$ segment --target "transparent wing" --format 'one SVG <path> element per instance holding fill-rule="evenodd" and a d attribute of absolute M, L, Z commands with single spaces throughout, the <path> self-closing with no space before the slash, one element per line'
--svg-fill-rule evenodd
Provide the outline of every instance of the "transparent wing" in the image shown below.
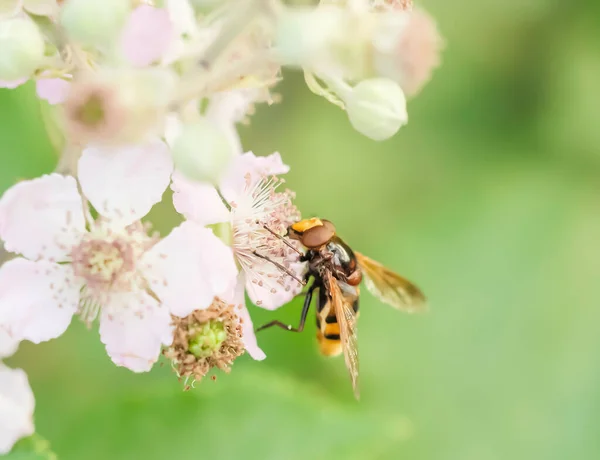
<path fill-rule="evenodd" d="M 425 296 L 419 288 L 403 277 L 386 268 L 381 264 L 367 257 L 360 253 L 355 252 L 360 267 L 362 271 L 365 284 L 368 290 L 382 301 L 399 310 L 410 313 L 425 311 L 427 307 Z"/>
<path fill-rule="evenodd" d="M 351 304 L 348 300 L 350 298 L 343 295 L 337 280 L 331 274 L 327 274 L 327 280 L 332 303 L 340 329 L 340 338 L 344 355 L 346 366 L 349 372 L 355 396 L 358 400 L 360 396 L 359 389 L 359 363 L 357 341 L 356 315 Z"/>

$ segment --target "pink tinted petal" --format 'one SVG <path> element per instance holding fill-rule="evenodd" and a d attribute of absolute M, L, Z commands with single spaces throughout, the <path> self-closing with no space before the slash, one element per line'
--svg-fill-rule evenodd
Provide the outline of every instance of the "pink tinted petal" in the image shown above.
<path fill-rule="evenodd" d="M 176 210 L 188 219 L 193 221 L 202 225 L 206 225 L 230 221 L 230 213 L 219 196 L 214 186 L 202 183 L 194 182 L 184 177 L 181 173 L 175 172 L 173 175 L 173 181 L 171 187 L 174 192 L 173 197 L 173 203 Z"/>
<path fill-rule="evenodd" d="M 259 346 L 258 346 L 253 324 L 248 310 L 245 305 L 244 287 L 245 285 L 244 273 L 239 273 L 235 288 L 228 293 L 221 296 L 224 301 L 237 306 L 236 313 L 239 317 L 242 323 L 243 335 L 242 339 L 246 350 L 254 360 L 262 360 L 266 358 L 265 354 Z"/>
<path fill-rule="evenodd" d="M 288 172 L 290 168 L 282 162 L 280 154 L 277 152 L 265 157 L 257 157 L 251 152 L 247 152 L 235 158 L 220 184 L 222 192 L 228 200 L 234 200 L 246 190 L 250 188 L 259 180 L 265 176 L 284 174 Z"/>
<path fill-rule="evenodd" d="M 28 78 L 21 78 L 23 79 L 14 80 L 10 81 L 0 80 L 0 88 L 13 89 L 14 89 L 28 81 Z"/>
<path fill-rule="evenodd" d="M 263 308 L 270 310 L 276 309 L 289 302 L 301 291 L 302 287 L 297 281 L 286 275 L 284 287 L 277 281 L 281 276 L 281 272 L 269 262 L 255 261 L 252 269 L 252 273 L 247 273 L 246 284 L 246 290 L 251 301 L 255 304 Z M 290 269 L 299 279 L 303 279 L 303 274 L 304 264 L 297 263 L 291 264 Z"/>
<path fill-rule="evenodd" d="M 70 265 L 60 265 L 44 261 L 34 262 L 21 258 L 17 258 L 9 261 L 0 267 L 0 327 L 14 340 L 29 340 L 35 344 L 52 339 L 62 335 L 70 323 L 73 315 L 77 310 L 81 283 L 76 282 Z"/>
<path fill-rule="evenodd" d="M 211 97 L 209 105 L 206 112 L 206 116 L 217 122 L 228 124 L 234 124 L 242 121 L 250 109 L 252 105 L 256 100 L 261 89 L 249 88 L 243 88 L 234 90 L 217 93 Z"/>
<path fill-rule="evenodd" d="M 118 225 L 125 226 L 145 216 L 155 203 L 159 202 L 170 181 L 173 165 L 168 147 L 162 141 L 156 140 L 144 144 L 119 147 L 89 147 L 84 150 L 78 166 L 79 180 L 84 194 L 100 214 Z"/>
<path fill-rule="evenodd" d="M 102 342 L 106 345 L 106 351 L 116 365 L 125 367 L 135 372 L 145 372 L 150 370 L 152 366 L 158 359 L 162 345 L 171 345 L 173 330 L 171 323 L 171 317 L 166 307 L 159 305 L 157 301 L 143 291 L 111 296 L 110 304 L 102 306 L 102 314 L 100 320 L 100 334 Z"/>
<path fill-rule="evenodd" d="M 24 371 L 20 369 L 11 369 L 0 363 L 0 455 L 7 454 L 12 448 L 16 441 L 24 437 L 34 433 L 33 412 L 34 412 L 35 400 L 26 375 Z"/>
<path fill-rule="evenodd" d="M 195 310 L 207 308 L 212 302 L 214 297 L 230 291 L 235 285 L 237 270 L 231 249 L 227 246 L 208 229 L 188 221 L 175 228 L 168 236 L 157 244 L 146 254 L 141 262 L 140 268 L 150 283 L 151 288 L 174 315 L 185 317 Z"/>
<path fill-rule="evenodd" d="M 8 330 L 0 325 L 0 359 L 13 355 L 16 351 L 18 347 L 19 340 L 9 334 Z"/>
<path fill-rule="evenodd" d="M 173 39 L 174 30 L 167 10 L 157 8 L 147 5 L 141 5 L 133 11 L 123 31 L 121 38 L 121 44 L 124 55 L 132 65 L 139 67 L 147 66 L 161 58 L 169 48 Z"/>
<path fill-rule="evenodd" d="M 42 78 L 36 81 L 36 90 L 38 97 L 45 100 L 52 105 L 60 104 L 65 101 L 71 85 L 71 83 L 60 78 Z"/>
<path fill-rule="evenodd" d="M 72 247 L 79 242 L 85 229 L 81 198 L 74 178 L 57 174 L 50 174 L 36 179 L 19 182 L 5 192 L 0 201 L 0 236 L 5 242 L 6 250 L 20 253 L 30 259 L 44 258 L 48 259 L 63 260 L 67 257 Z"/>

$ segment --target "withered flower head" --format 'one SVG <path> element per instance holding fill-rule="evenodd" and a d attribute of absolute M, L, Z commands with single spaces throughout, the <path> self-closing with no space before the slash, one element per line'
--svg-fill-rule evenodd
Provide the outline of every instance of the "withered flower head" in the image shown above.
<path fill-rule="evenodd" d="M 193 382 L 201 380 L 212 368 L 218 368 L 226 373 L 230 373 L 230 367 L 234 360 L 245 352 L 242 340 L 242 321 L 236 311 L 238 307 L 226 303 L 216 297 L 211 306 L 203 310 L 196 310 L 185 318 L 173 317 L 173 323 L 175 327 L 174 338 L 172 345 L 164 351 L 164 355 L 172 361 L 172 366 L 180 378 L 185 379 L 186 383 L 191 377 Z"/>

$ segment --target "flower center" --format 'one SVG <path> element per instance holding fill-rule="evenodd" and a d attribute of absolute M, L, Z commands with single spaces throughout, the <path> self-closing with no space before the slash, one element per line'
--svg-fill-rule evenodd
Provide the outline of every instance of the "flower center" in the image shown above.
<path fill-rule="evenodd" d="M 190 328 L 189 351 L 198 358 L 206 358 L 214 354 L 221 346 L 227 337 L 227 332 L 222 321 L 218 320 L 210 320 L 207 323 Z"/>
<path fill-rule="evenodd" d="M 100 96 L 96 94 L 92 94 L 77 110 L 77 118 L 84 124 L 91 127 L 97 126 L 104 121 L 105 115 L 105 111 L 104 104 Z"/>
<path fill-rule="evenodd" d="M 122 279 L 124 275 L 133 271 L 135 267 L 133 253 L 133 249 L 130 243 L 121 238 L 110 240 L 95 238 L 85 238 L 72 252 L 72 258 L 75 274 L 84 278 L 88 287 L 92 289 L 106 289 L 119 288 L 118 284 Z"/>
<path fill-rule="evenodd" d="M 166 357 L 171 360 L 172 366 L 180 378 L 184 378 L 186 383 L 185 389 L 189 389 L 188 378 L 195 382 L 200 380 L 214 367 L 228 373 L 235 359 L 244 353 L 241 322 L 236 310 L 239 306 L 230 305 L 216 298 L 208 309 L 195 311 L 183 318 L 173 316 L 174 334 L 173 344 L 162 352 Z"/>

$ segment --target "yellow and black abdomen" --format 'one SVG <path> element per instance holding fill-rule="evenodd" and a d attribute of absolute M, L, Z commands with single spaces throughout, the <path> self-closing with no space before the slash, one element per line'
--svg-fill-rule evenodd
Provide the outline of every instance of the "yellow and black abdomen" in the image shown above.
<path fill-rule="evenodd" d="M 335 312 L 331 305 L 330 299 L 324 289 L 319 289 L 319 294 L 316 317 L 317 333 L 317 340 L 319 347 L 321 353 L 326 356 L 336 356 L 342 353 L 342 346 L 340 336 L 340 329 Z M 358 288 L 357 295 L 353 295 L 347 300 L 353 303 L 353 309 L 358 317 L 359 300 L 358 302 Z"/>

